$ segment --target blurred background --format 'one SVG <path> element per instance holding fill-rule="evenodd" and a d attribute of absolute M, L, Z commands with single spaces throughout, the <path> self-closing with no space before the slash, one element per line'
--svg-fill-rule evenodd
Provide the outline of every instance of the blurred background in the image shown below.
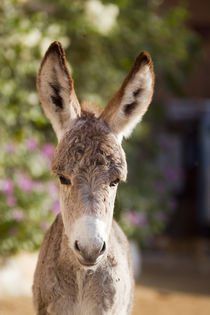
<path fill-rule="evenodd" d="M 123 142 L 123 147 L 127 153 L 128 171 L 128 182 L 120 186 L 116 201 L 115 216 L 131 241 L 137 280 L 135 307 L 134 314 L 186 314 L 209 315 L 210 303 L 210 96 L 210 1 L 153 0 L 1 0 L 0 5 L 0 182 L 0 314 L 33 314 L 30 295 L 31 279 L 38 251 L 44 234 L 59 211 L 59 194 L 57 181 L 50 172 L 50 163 L 56 143 L 56 138 L 49 123 L 43 114 L 36 91 L 36 75 L 43 55 L 52 41 L 59 40 L 65 49 L 71 72 L 75 82 L 75 88 L 80 101 L 90 100 L 103 108 L 120 86 L 139 51 L 146 50 L 151 54 L 155 67 L 156 83 L 153 101 L 141 124 L 136 128 L 131 138 Z"/>

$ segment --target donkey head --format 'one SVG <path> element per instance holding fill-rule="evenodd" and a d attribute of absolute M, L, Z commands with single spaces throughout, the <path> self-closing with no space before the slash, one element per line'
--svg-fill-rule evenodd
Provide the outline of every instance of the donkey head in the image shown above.
<path fill-rule="evenodd" d="M 122 136 L 128 136 L 146 111 L 151 100 L 153 92 L 154 78 L 152 61 L 149 55 L 143 52 L 137 58 L 134 64 L 119 90 L 113 97 L 101 114 L 97 115 L 89 110 L 82 109 L 76 96 L 72 79 L 67 67 L 64 50 L 59 42 L 53 42 L 47 51 L 40 67 L 37 84 L 40 99 L 46 115 L 51 122 L 58 139 L 58 143 L 52 162 L 52 170 L 60 179 L 60 203 L 65 232 L 68 238 L 70 246 L 81 265 L 93 265 L 99 262 L 104 255 L 109 244 L 109 239 L 112 221 L 115 197 L 118 183 L 126 180 L 127 168 L 124 151 L 121 146 Z"/>

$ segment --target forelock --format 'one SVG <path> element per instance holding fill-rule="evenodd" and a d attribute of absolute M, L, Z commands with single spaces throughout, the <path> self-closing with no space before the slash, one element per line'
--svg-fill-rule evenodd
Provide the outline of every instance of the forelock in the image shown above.
<path fill-rule="evenodd" d="M 75 172 L 78 167 L 83 168 L 84 173 L 89 168 L 93 169 L 97 167 L 105 170 L 110 170 L 110 171 L 123 173 L 122 179 L 125 180 L 127 170 L 126 167 L 126 163 L 124 153 L 114 134 L 111 133 L 107 125 L 100 119 L 91 114 L 85 114 L 78 119 L 70 130 L 66 132 L 63 138 L 57 146 L 52 163 L 52 170 L 56 173 L 70 173 Z"/>

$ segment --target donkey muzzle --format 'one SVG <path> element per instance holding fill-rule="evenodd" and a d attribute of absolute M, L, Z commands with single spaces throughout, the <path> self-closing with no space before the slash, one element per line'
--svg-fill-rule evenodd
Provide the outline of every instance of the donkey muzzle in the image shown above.
<path fill-rule="evenodd" d="M 89 266 L 97 264 L 102 257 L 106 251 L 107 247 L 107 243 L 108 233 L 105 222 L 93 216 L 85 216 L 81 217 L 74 223 L 71 237 L 73 249 L 78 259 L 81 264 Z"/>
<path fill-rule="evenodd" d="M 106 242 L 101 241 L 100 243 L 97 239 L 97 242 L 92 241 L 92 246 L 84 247 L 76 240 L 74 246 L 75 250 L 77 253 L 78 259 L 81 264 L 87 266 L 92 266 L 96 264 L 106 251 Z"/>

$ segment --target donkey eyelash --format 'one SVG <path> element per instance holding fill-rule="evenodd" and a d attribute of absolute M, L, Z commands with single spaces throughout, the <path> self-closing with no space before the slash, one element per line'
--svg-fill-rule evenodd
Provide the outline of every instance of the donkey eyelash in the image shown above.
<path fill-rule="evenodd" d="M 120 179 L 118 178 L 116 179 L 110 183 L 110 187 L 115 187 L 120 181 Z"/>
<path fill-rule="evenodd" d="M 64 185 L 71 185 L 71 181 L 67 178 L 61 175 L 59 175 L 59 179 L 61 184 Z"/>

